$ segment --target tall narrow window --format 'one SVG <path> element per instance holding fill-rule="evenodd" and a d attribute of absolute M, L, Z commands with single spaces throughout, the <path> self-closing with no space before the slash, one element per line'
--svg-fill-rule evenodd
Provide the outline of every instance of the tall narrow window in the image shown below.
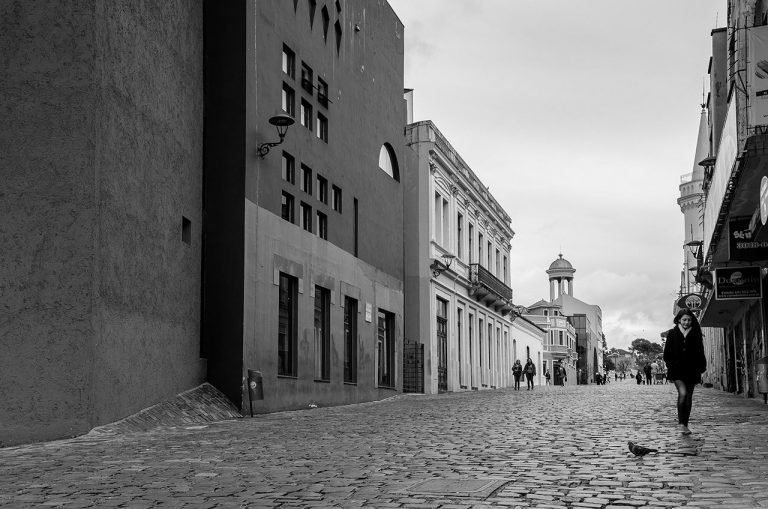
<path fill-rule="evenodd" d="M 283 191 L 282 194 L 281 215 L 282 219 L 294 224 L 294 197 L 288 193 Z"/>
<path fill-rule="evenodd" d="M 317 82 L 317 97 L 319 104 L 325 108 L 328 108 L 329 104 L 328 91 L 328 85 L 322 78 L 318 77 Z"/>
<path fill-rule="evenodd" d="M 284 151 L 283 150 L 282 157 L 282 179 L 287 182 L 291 184 L 295 184 L 295 159 L 291 155 Z"/>
<path fill-rule="evenodd" d="M 477 262 L 478 264 L 482 264 L 483 260 L 483 251 L 484 239 L 483 234 L 478 232 L 478 258 Z"/>
<path fill-rule="evenodd" d="M 288 85 L 284 83 L 282 89 L 282 110 L 291 117 L 295 117 L 295 93 L 293 89 Z"/>
<path fill-rule="evenodd" d="M 463 309 L 457 307 L 457 328 L 456 332 L 457 342 L 458 368 L 459 382 L 460 386 L 466 384 L 463 380 L 463 368 L 462 364 L 463 358 L 462 351 L 463 347 L 462 340 L 463 313 Z"/>
<path fill-rule="evenodd" d="M 322 23 L 323 27 L 323 34 L 324 42 L 327 43 L 327 39 L 330 22 L 330 16 L 328 10 L 325 5 L 321 10 Z"/>
<path fill-rule="evenodd" d="M 301 211 L 301 227 L 305 230 L 311 233 L 312 231 L 312 224 L 313 220 L 312 213 L 312 207 L 302 201 L 300 205 Z"/>
<path fill-rule="evenodd" d="M 442 198 L 439 193 L 435 193 L 434 200 L 434 217 L 433 232 L 433 236 L 435 240 L 438 244 L 442 245 Z"/>
<path fill-rule="evenodd" d="M 354 256 L 357 257 L 359 252 L 358 249 L 358 233 L 359 221 L 358 216 L 359 214 L 358 199 L 354 198 L 353 202 L 354 214 Z"/>
<path fill-rule="evenodd" d="M 334 211 L 341 213 L 342 211 L 342 190 L 334 184 L 332 187 L 332 207 Z"/>
<path fill-rule="evenodd" d="M 486 266 L 489 271 L 491 271 L 493 266 L 492 263 L 492 250 L 493 252 L 492 242 L 489 241 L 487 245 L 487 266 Z"/>
<path fill-rule="evenodd" d="M 315 290 L 314 321 L 315 353 L 315 376 L 317 380 L 330 381 L 330 333 L 329 326 L 330 304 L 330 290 L 316 285 Z"/>
<path fill-rule="evenodd" d="M 302 98 L 301 103 L 300 117 L 301 125 L 312 131 L 313 127 L 313 118 L 312 107 L 310 103 Z"/>
<path fill-rule="evenodd" d="M 357 383 L 357 324 L 358 300 L 345 296 L 344 306 L 344 382 L 353 383 Z"/>
<path fill-rule="evenodd" d="M 564 345 L 564 341 L 563 337 L 564 335 L 562 330 L 557 332 L 559 332 L 559 345 L 562 346 Z"/>
<path fill-rule="evenodd" d="M 317 4 L 316 0 L 308 0 L 310 28 L 312 29 L 313 27 L 314 20 L 316 9 Z"/>
<path fill-rule="evenodd" d="M 297 337 L 296 330 L 297 324 L 296 299 L 298 283 L 296 278 L 280 272 L 279 279 L 278 352 L 278 376 L 297 376 Z"/>
<path fill-rule="evenodd" d="M 319 200 L 324 204 L 328 203 L 328 180 L 320 175 L 317 175 L 317 196 Z"/>
<path fill-rule="evenodd" d="M 301 85 L 303 89 L 307 92 L 311 94 L 313 93 L 314 85 L 313 71 L 306 63 L 302 62 L 301 71 Z"/>
<path fill-rule="evenodd" d="M 317 212 L 317 234 L 321 239 L 327 240 L 328 231 L 328 227 L 327 216 L 321 212 Z"/>
<path fill-rule="evenodd" d="M 312 195 L 313 184 L 312 175 L 312 170 L 308 167 L 302 164 L 301 167 L 301 190 L 305 192 L 310 195 Z"/>
<path fill-rule="evenodd" d="M 456 231 L 457 235 L 456 250 L 456 254 L 459 259 L 463 259 L 463 216 L 461 213 L 457 213 L 457 222 Z"/>
<path fill-rule="evenodd" d="M 282 59 L 282 69 L 283 73 L 290 77 L 291 79 L 295 79 L 295 54 L 288 46 L 284 44 L 283 46 Z"/>
<path fill-rule="evenodd" d="M 342 40 L 342 31 L 341 24 L 339 20 L 337 20 L 334 26 L 335 35 L 336 41 L 337 53 L 337 57 L 340 53 L 340 49 Z"/>
<path fill-rule="evenodd" d="M 506 255 L 504 255 L 503 258 L 503 281 L 505 284 L 509 284 L 507 275 L 508 269 L 508 260 Z"/>
<path fill-rule="evenodd" d="M 469 263 L 474 263 L 474 225 L 471 223 L 469 223 L 468 230 L 468 257 Z"/>
<path fill-rule="evenodd" d="M 468 315 L 468 351 L 470 386 L 471 388 L 475 388 L 476 386 L 474 379 L 473 350 L 474 346 L 473 340 L 474 338 L 474 328 L 474 316 L 471 312 Z"/>
<path fill-rule="evenodd" d="M 321 140 L 326 143 L 328 143 L 328 121 L 326 117 L 322 114 L 318 112 L 316 120 L 316 136 Z"/>
<path fill-rule="evenodd" d="M 500 252 L 497 248 L 495 251 L 495 264 L 496 276 L 500 278 L 501 276 L 500 262 L 501 260 Z"/>
<path fill-rule="evenodd" d="M 449 204 L 448 200 L 444 199 L 442 201 L 442 226 L 443 230 L 442 237 L 442 244 L 446 249 L 450 249 L 450 237 Z"/>
<path fill-rule="evenodd" d="M 491 355 L 492 351 L 493 325 L 490 323 L 488 323 L 488 329 L 487 334 L 488 346 L 487 350 L 488 360 L 487 366 L 489 370 L 492 368 L 492 360 L 491 362 L 492 357 Z"/>
<path fill-rule="evenodd" d="M 483 336 L 484 322 L 481 317 L 478 321 L 478 335 L 479 357 L 479 362 L 481 369 L 483 366 Z"/>
<path fill-rule="evenodd" d="M 394 349 L 395 345 L 394 330 L 394 314 L 383 310 L 379 310 L 377 318 L 377 347 L 376 352 L 377 356 L 378 386 L 383 387 L 395 387 L 394 366 Z"/>

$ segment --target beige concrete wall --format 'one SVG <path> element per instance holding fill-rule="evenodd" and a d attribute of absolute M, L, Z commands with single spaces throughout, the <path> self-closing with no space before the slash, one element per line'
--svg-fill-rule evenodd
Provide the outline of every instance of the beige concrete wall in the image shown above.
<path fill-rule="evenodd" d="M 199 335 L 202 96 L 202 2 L 178 1 L 155 3 L 4 2 L 0 8 L 0 48 L 4 71 L 0 87 L 3 121 L 0 125 L 0 242 L 0 339 L 0 445 L 81 434 L 95 425 L 116 420 L 199 383 L 205 373 L 198 357 Z M 182 214 L 191 220 L 191 244 L 181 242 Z"/>

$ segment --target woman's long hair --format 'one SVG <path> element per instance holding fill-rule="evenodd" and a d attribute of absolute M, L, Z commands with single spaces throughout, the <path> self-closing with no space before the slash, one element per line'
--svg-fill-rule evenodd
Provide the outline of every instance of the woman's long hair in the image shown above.
<path fill-rule="evenodd" d="M 687 315 L 691 317 L 692 323 L 691 328 L 701 333 L 701 327 L 697 318 L 691 310 L 687 308 L 682 308 L 676 315 L 673 321 L 675 325 L 679 325 L 680 321 L 683 316 Z"/>

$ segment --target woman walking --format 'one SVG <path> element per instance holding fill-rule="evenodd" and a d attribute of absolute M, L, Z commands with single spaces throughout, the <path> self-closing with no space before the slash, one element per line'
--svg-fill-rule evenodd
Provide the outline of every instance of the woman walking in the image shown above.
<path fill-rule="evenodd" d="M 520 378 L 523 371 L 522 366 L 519 359 L 514 362 L 513 366 L 512 371 L 514 378 L 514 390 L 520 390 Z"/>
<path fill-rule="evenodd" d="M 706 370 L 706 358 L 704 353 L 703 340 L 701 328 L 694 314 L 688 309 L 681 309 L 674 318 L 675 327 L 668 331 L 663 357 L 668 371 L 668 379 L 673 381 L 678 391 L 677 407 L 678 421 L 678 427 L 682 433 L 686 435 L 692 433 L 688 427 L 692 404 L 692 397 L 695 385 L 700 382 L 702 373 Z"/>
<path fill-rule="evenodd" d="M 530 358 L 528 358 L 525 367 L 523 368 L 527 381 L 527 390 L 533 390 L 534 386 L 533 382 L 533 378 L 536 372 L 535 366 Z"/>

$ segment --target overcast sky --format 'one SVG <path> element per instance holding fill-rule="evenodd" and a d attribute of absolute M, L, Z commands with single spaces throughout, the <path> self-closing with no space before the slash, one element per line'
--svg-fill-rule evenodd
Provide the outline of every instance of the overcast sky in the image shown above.
<path fill-rule="evenodd" d="M 550 295 L 545 271 L 560 251 L 575 267 L 574 297 L 601 307 L 608 346 L 625 348 L 638 336 L 660 343 L 659 334 L 672 326 L 672 310 L 682 271 L 683 217 L 678 205 L 680 176 L 692 171 L 704 87 L 711 48 L 711 30 L 725 25 L 726 0 L 388 0 L 405 26 L 405 88 L 414 88 L 414 120 L 432 120 L 510 215 L 515 236 L 512 241 L 511 274 L 515 305 L 529 305 Z"/>

